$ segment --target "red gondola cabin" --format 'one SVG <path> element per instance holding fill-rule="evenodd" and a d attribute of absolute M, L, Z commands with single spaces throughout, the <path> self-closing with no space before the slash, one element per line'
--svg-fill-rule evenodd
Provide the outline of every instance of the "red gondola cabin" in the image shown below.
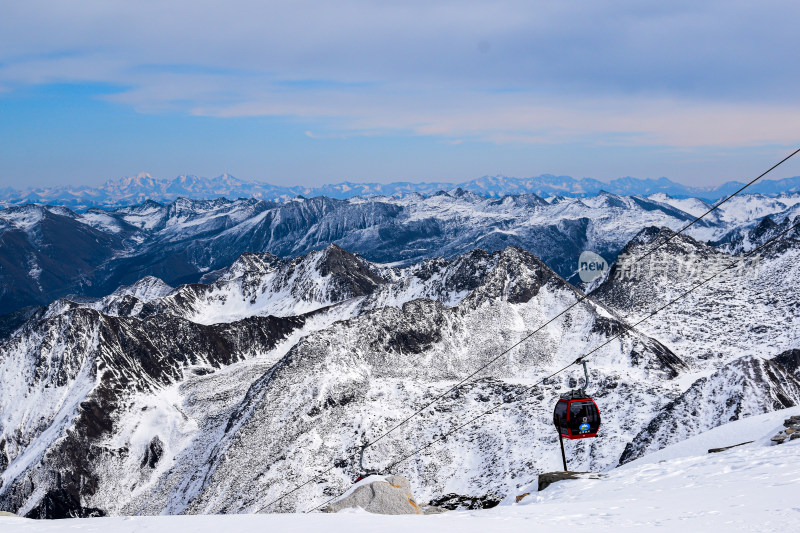
<path fill-rule="evenodd" d="M 555 407 L 553 417 L 554 424 L 561 435 L 568 439 L 579 439 L 596 437 L 601 421 L 599 410 L 593 399 L 587 396 L 568 393 L 561 396 Z"/>

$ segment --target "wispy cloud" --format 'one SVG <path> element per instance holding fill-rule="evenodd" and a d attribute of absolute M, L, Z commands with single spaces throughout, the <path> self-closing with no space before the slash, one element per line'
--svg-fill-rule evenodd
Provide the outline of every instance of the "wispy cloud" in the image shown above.
<path fill-rule="evenodd" d="M 800 70 L 793 67 L 800 37 L 794 25 L 800 17 L 800 3 L 788 1 L 666 2 L 649 4 L 634 0 L 555 2 L 454 0 L 393 2 L 360 0 L 323 2 L 234 0 L 221 4 L 183 0 L 170 2 L 109 0 L 72 3 L 45 1 L 4 4 L 0 26 L 0 99 L 20 88 L 57 84 L 105 84 L 118 90 L 97 96 L 147 114 L 159 113 L 211 117 L 286 117 L 304 122 L 297 133 L 316 139 L 411 135 L 455 145 L 464 140 L 509 145 L 581 143 L 601 147 L 733 148 L 793 144 L 800 138 Z"/>

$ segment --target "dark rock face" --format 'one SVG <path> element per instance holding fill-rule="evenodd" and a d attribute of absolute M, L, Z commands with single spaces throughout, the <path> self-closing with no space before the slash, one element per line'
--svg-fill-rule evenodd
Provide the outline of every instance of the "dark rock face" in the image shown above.
<path fill-rule="evenodd" d="M 800 372 L 797 371 L 800 369 L 800 349 L 795 349 L 791 350 L 788 350 L 780 354 L 773 359 L 773 363 L 778 364 L 797 377 L 800 377 Z"/>
<path fill-rule="evenodd" d="M 722 452 L 741 446 L 749 444 L 750 444 L 754 441 L 748 441 L 744 442 L 719 448 L 712 448 L 708 450 L 708 453 L 718 453 Z"/>
<path fill-rule="evenodd" d="M 16 330 L 30 320 L 36 315 L 41 315 L 46 308 L 34 306 L 32 307 L 25 307 L 9 314 L 0 316 L 0 343 L 6 339 Z"/>
<path fill-rule="evenodd" d="M 8 458 L 5 451 L 5 440 L 0 440 L 0 473 L 6 470 L 9 463 Z M 0 484 L 0 488 L 2 488 L 2 484 Z"/>
<path fill-rule="evenodd" d="M 352 254 L 335 245 L 331 245 L 324 250 L 320 264 L 319 271 L 322 276 L 329 276 L 336 280 L 330 297 L 332 301 L 341 301 L 348 298 L 367 295 L 373 293 L 379 285 L 385 283 L 384 279 L 368 268 L 365 262 L 359 260 Z"/>
<path fill-rule="evenodd" d="M 763 244 L 778 235 L 789 229 L 789 227 L 797 223 L 799 219 L 788 217 L 784 219 L 778 224 L 768 216 L 762 219 L 758 224 L 751 228 L 743 228 L 734 230 L 717 242 L 713 243 L 721 249 L 729 253 L 739 254 L 747 252 Z M 796 228 L 785 235 L 785 239 L 792 240 L 796 240 L 800 239 L 800 228 Z"/>
<path fill-rule="evenodd" d="M 52 519 L 83 518 L 100 517 L 107 516 L 105 512 L 99 509 L 81 506 L 79 496 L 64 489 L 55 489 L 47 492 L 39 503 L 25 515 L 26 518 L 39 519 Z"/>
<path fill-rule="evenodd" d="M 144 468 L 146 467 L 152 469 L 158 464 L 163 454 L 163 444 L 161 440 L 158 436 L 155 436 L 147 447 L 144 457 L 142 458 L 141 467 Z"/>
<path fill-rule="evenodd" d="M 554 483 L 565 480 L 572 480 L 586 478 L 596 479 L 600 477 L 600 475 L 591 473 L 583 472 L 559 471 L 557 472 L 552 472 L 540 474 L 538 477 L 538 491 L 542 491 Z"/>
<path fill-rule="evenodd" d="M 482 496 L 467 496 L 450 493 L 434 499 L 430 501 L 429 505 L 442 508 L 449 510 L 466 510 L 489 509 L 497 506 L 503 500 L 499 496 L 490 494 Z"/>
<path fill-rule="evenodd" d="M 123 240 L 120 235 L 103 232 L 76 220 L 75 214 L 65 209 L 47 209 L 37 206 L 26 206 L 5 210 L 9 215 L 14 216 L 40 218 L 35 225 L 25 230 L 0 224 L 0 313 L 9 313 L 26 306 L 45 305 L 54 299 L 72 292 L 83 292 L 92 287 L 87 281 L 93 277 L 95 269 L 123 249 Z"/>
<path fill-rule="evenodd" d="M 105 316 L 93 310 L 79 308 L 28 325 L 26 330 L 3 346 L 2 355 L 21 349 L 34 338 L 55 333 L 57 346 L 49 346 L 46 339 L 42 344 L 44 354 L 54 347 L 62 358 L 53 368 L 53 360 L 44 356 L 34 363 L 31 385 L 38 387 L 67 387 L 85 373 L 95 384 L 78 406 L 68 431 L 47 449 L 34 468 L 4 487 L 0 499 L 5 507 L 19 508 L 37 486 L 52 486 L 41 501 L 28 513 L 28 517 L 51 518 L 102 516 L 105 512 L 83 503 L 96 494 L 103 471 L 95 469 L 97 465 L 113 457 L 127 455 L 127 449 L 111 449 L 101 444 L 109 436 L 120 430 L 119 421 L 134 393 L 153 393 L 183 379 L 185 368 L 194 364 L 220 368 L 241 360 L 260 350 L 268 350 L 304 323 L 302 318 L 251 317 L 238 323 L 203 326 L 177 317 L 165 316 L 144 320 Z M 155 468 L 163 453 L 163 444 L 157 436 L 152 439 L 142 460 L 142 467 Z M 47 425 L 34 428 L 32 433 L 19 432 L 13 449 L 20 451 L 45 429 Z M 98 340 L 85 345 L 87 335 Z M 9 442 L 3 441 L 7 454 Z"/>

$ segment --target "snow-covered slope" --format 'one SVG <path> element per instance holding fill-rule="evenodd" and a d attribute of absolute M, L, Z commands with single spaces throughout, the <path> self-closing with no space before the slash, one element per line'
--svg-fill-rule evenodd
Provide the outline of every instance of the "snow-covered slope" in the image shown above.
<path fill-rule="evenodd" d="M 725 448 L 742 446 L 749 443 L 754 448 L 769 444 L 768 440 L 784 427 L 783 422 L 790 417 L 800 415 L 800 406 L 796 405 L 791 407 L 758 415 L 745 417 L 732 422 L 728 422 L 689 438 L 670 445 L 657 451 L 649 453 L 620 467 L 622 469 L 627 469 L 674 459 L 703 456 L 713 449 L 718 450 Z"/>
<path fill-rule="evenodd" d="M 475 250 L 450 260 L 440 258 L 423 261 L 407 267 L 393 267 L 370 262 L 335 245 L 287 261 L 268 253 L 244 253 L 229 267 L 216 272 L 212 283 L 186 285 L 173 290 L 155 278 L 149 277 L 130 287 L 122 287 L 110 295 L 99 300 L 73 299 L 68 305 L 85 305 L 108 314 L 141 317 L 167 313 L 205 324 L 231 322 L 252 316 L 294 316 L 330 307 L 330 313 L 338 313 L 340 319 L 349 318 L 367 310 L 390 306 L 397 307 L 419 298 L 435 300 L 451 306 L 457 304 L 482 283 L 504 258 L 504 254 Z"/>
<path fill-rule="evenodd" d="M 353 455 L 364 438 L 371 439 L 558 311 L 574 302 L 579 294 L 535 257 L 514 247 L 491 255 L 479 251 L 450 262 L 429 262 L 406 269 L 385 269 L 382 278 L 371 278 L 377 267 L 362 263 L 362 276 L 352 264 L 359 259 L 333 247 L 294 263 L 280 263 L 319 281 L 321 268 L 349 263 L 321 284 L 306 284 L 307 276 L 292 276 L 289 292 L 302 301 L 321 296 L 324 306 L 304 316 L 281 318 L 254 316 L 223 324 L 203 325 L 169 312 L 114 317 L 94 310 L 96 303 L 57 302 L 40 318 L 27 324 L 0 348 L 0 372 L 18 387 L 0 396 L 4 414 L 1 439 L 5 455 L 0 504 L 35 516 L 105 513 L 245 512 L 262 505 L 294 484 L 337 461 L 337 469 L 321 484 L 313 484 L 284 501 L 280 510 L 300 510 L 348 484 L 356 472 Z M 621 326 L 590 302 L 573 309 L 474 381 L 463 385 L 407 427 L 387 437 L 366 459 L 379 467 L 500 400 L 509 403 L 486 420 L 398 469 L 422 486 L 423 499 L 451 492 L 479 495 L 505 492 L 522 477 L 532 477 L 556 461 L 549 419 L 550 403 L 574 376 L 563 375 L 545 390 L 515 398 L 533 379 L 574 359 L 578 350 L 601 344 Z M 614 341 L 602 350 L 604 363 L 593 366 L 593 378 L 605 388 L 598 396 L 610 410 L 604 418 L 605 441 L 577 444 L 575 463 L 583 468 L 601 468 L 615 464 L 627 443 L 659 407 L 681 392 L 673 383 L 684 364 L 653 339 L 634 334 Z M 253 272 L 239 264 L 221 275 L 217 283 L 233 283 Z M 249 266 L 269 264 L 268 258 L 247 256 Z M 41 409 L 15 413 L 14 405 L 41 405 Z M 341 287 L 372 292 L 356 297 Z M 171 298 L 172 294 L 146 302 L 146 307 Z M 411 299 L 422 294 L 442 299 Z M 42 369 L 54 367 L 52 378 Z"/>
<path fill-rule="evenodd" d="M 649 198 L 602 193 L 589 198 L 553 198 L 546 201 L 534 194 L 488 198 L 458 189 L 429 195 L 411 194 L 401 197 L 378 196 L 340 200 L 325 197 L 295 198 L 280 204 L 256 199 L 175 200 L 167 205 L 151 201 L 107 211 L 92 209 L 80 214 L 61 207 L 31 205 L 0 210 L 0 253 L 0 312 L 11 312 L 23 306 L 46 304 L 69 293 L 97 298 L 151 275 L 172 286 L 211 279 L 215 271 L 227 267 L 244 252 L 269 252 L 287 260 L 335 244 L 377 263 L 410 264 L 433 257 L 453 258 L 479 247 L 491 252 L 514 244 L 535 254 L 562 276 L 575 282 L 579 253 L 590 248 L 610 261 L 633 236 L 649 225 L 680 228 L 696 214 L 698 200 L 672 200 L 660 194 Z M 754 195 L 737 198 L 689 230 L 697 239 L 732 245 L 759 222 L 757 217 L 770 216 L 778 224 L 800 208 L 800 194 L 772 197 Z"/>
<path fill-rule="evenodd" d="M 727 422 L 800 405 L 800 380 L 782 365 L 761 358 L 743 357 L 724 366 L 707 377 L 701 378 L 691 385 L 688 390 L 664 407 L 658 414 L 628 445 L 620 458 L 620 464 L 631 460 L 659 450 L 672 443 L 696 436 Z"/>
<path fill-rule="evenodd" d="M 727 362 L 743 356 L 757 356 L 769 358 L 796 346 L 800 337 L 800 309 L 797 304 L 797 295 L 800 291 L 800 242 L 796 234 L 786 235 L 777 243 L 745 261 L 689 237 L 679 236 L 638 263 L 633 262 L 643 256 L 657 244 L 673 235 L 670 230 L 651 228 L 644 231 L 622 251 L 623 260 L 611 266 L 607 280 L 592 293 L 593 297 L 609 306 L 630 322 L 635 322 L 702 281 L 732 265 L 731 269 L 689 294 L 656 319 L 645 322 L 640 328 L 646 334 L 659 339 L 698 370 L 717 368 L 719 362 Z"/>
<path fill-rule="evenodd" d="M 577 531 L 607 532 L 660 530 L 690 533 L 723 530 L 737 532 L 791 530 L 797 514 L 796 498 L 800 485 L 800 440 L 777 446 L 767 446 L 762 441 L 771 425 L 780 426 L 779 418 L 798 411 L 776 413 L 774 418 L 745 420 L 722 427 L 733 440 L 757 440 L 762 442 L 714 454 L 705 453 L 705 444 L 695 442 L 692 449 L 664 455 L 656 462 L 641 460 L 604 474 L 601 478 L 558 482 L 539 494 L 534 487 L 521 486 L 501 505 L 487 510 L 451 512 L 427 516 L 391 516 L 371 514 L 363 511 L 345 511 L 335 514 L 254 514 L 231 516 L 177 516 L 74 519 L 63 521 L 33 521 L 20 518 L 0 517 L 0 527 L 11 533 L 62 531 L 65 527 L 77 532 L 102 530 L 111 533 L 133 533 L 168 530 L 178 533 L 190 532 L 211 533 L 222 530 L 251 531 L 317 531 L 344 532 L 377 530 L 402 532 L 421 530 L 437 533 L 455 531 L 482 533 L 489 531 L 530 532 L 532 522 L 541 530 L 571 529 Z M 526 492 L 531 493 L 516 504 L 515 497 Z"/>
<path fill-rule="evenodd" d="M 573 303 L 582 294 L 531 253 L 514 246 L 492 253 L 476 250 L 451 259 L 427 260 L 408 266 L 377 264 L 335 246 L 331 246 L 288 261 L 266 253 L 248 254 L 208 276 L 209 283 L 170 288 L 152 277 L 97 300 L 63 299 L 34 314 L 0 346 L 0 507 L 35 516 L 252 512 L 321 472 L 327 472 L 266 511 L 286 512 L 310 509 L 345 489 L 356 475 L 358 446 L 386 431 Z M 432 445 L 392 470 L 409 477 L 421 502 L 452 493 L 495 500 L 534 480 L 539 472 L 558 469 L 560 458 L 551 409 L 559 393 L 578 385 L 576 369 L 524 394 L 538 379 L 608 341 L 590 360 L 591 380 L 603 417 L 601 438 L 568 443 L 573 470 L 605 470 L 736 418 L 768 412 L 800 402 L 796 354 L 795 241 L 788 239 L 761 254 L 763 275 L 748 284 L 734 276 L 617 339 L 624 322 L 635 320 L 694 283 L 691 265 L 727 264 L 734 259 L 713 247 L 683 236 L 653 256 L 671 262 L 657 273 L 608 278 L 593 295 L 368 450 L 364 461 L 380 470 L 421 446 Z M 441 195 L 425 205 L 457 220 L 469 194 Z M 670 229 L 642 231 L 625 249 L 635 255 Z M 632 209 L 627 200 L 607 195 L 590 200 L 599 210 Z M 492 407 L 496 410 L 441 441 L 433 440 Z M 565 199 L 554 204 L 559 209 L 594 209 Z"/>
<path fill-rule="evenodd" d="M 643 232 L 623 250 L 622 259 L 610 269 L 607 280 L 591 294 L 629 322 L 635 322 L 731 264 L 736 266 L 683 298 L 653 319 L 642 323 L 638 330 L 660 341 L 689 365 L 690 369 L 681 376 L 686 392 L 665 406 L 627 447 L 620 461 L 624 462 L 732 420 L 799 404 L 800 400 L 797 375 L 784 359 L 775 357 L 800 345 L 800 310 L 796 296 L 800 290 L 799 242 L 795 235 L 788 235 L 744 262 L 689 237 L 678 236 L 638 264 L 627 258 L 642 257 L 657 243 L 674 235 L 670 230 L 652 228 Z"/>

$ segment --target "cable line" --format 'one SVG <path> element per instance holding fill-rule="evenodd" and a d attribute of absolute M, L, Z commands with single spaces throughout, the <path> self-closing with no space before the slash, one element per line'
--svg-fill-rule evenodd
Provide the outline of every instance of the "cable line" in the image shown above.
<path fill-rule="evenodd" d="M 547 326 L 586 299 L 589 296 L 581 291 L 580 297 L 572 304 L 527 335 L 445 391 L 432 399 L 425 405 L 414 412 L 382 434 L 368 443 L 364 447 L 369 448 L 423 412 L 432 405 L 459 387 L 522 344 L 528 340 Z M 631 263 L 632 266 L 644 259 L 682 233 L 735 196 L 798 153 L 800 149 L 797 149 L 789 155 L 724 199 L 675 233 L 651 248 L 649 251 Z"/>
<path fill-rule="evenodd" d="M 719 271 L 710 277 L 700 282 L 643 318 L 631 326 L 623 324 L 626 329 L 616 334 L 600 345 L 575 360 L 571 363 L 531 385 L 512 397 L 510 401 L 505 401 L 477 415 L 466 422 L 454 428 L 445 434 L 435 437 L 429 442 L 390 464 L 385 470 L 388 470 L 429 448 L 438 441 L 443 441 L 449 436 L 479 419 L 495 411 L 511 402 L 527 394 L 535 388 L 547 383 L 548 380 L 575 365 L 580 364 L 609 343 L 657 314 L 715 278 L 731 269 L 740 262 L 737 261 Z M 776 241 L 781 237 L 796 228 L 800 227 L 799 221 L 771 239 L 740 258 L 743 261 Z M 305 513 L 312 512 L 339 498 L 347 491 L 343 491 L 338 495 L 315 507 Z"/>
<path fill-rule="evenodd" d="M 364 449 L 372 446 L 402 426 L 475 376 L 522 344 L 573 308 L 587 299 L 588 295 L 578 289 L 573 287 L 579 295 L 578 299 L 573 303 L 528 334 L 470 374 L 442 393 L 436 396 L 426 404 L 408 416 L 374 439 L 363 446 Z M 667 238 L 656 244 L 646 253 L 631 263 L 633 265 L 644 259 L 704 218 L 709 214 L 771 172 L 800 152 L 800 147 L 768 169 L 713 206 Z M 276 503 L 325 474 L 332 471 L 334 466 L 316 475 L 260 508 L 255 512 L 259 512 Z"/>

